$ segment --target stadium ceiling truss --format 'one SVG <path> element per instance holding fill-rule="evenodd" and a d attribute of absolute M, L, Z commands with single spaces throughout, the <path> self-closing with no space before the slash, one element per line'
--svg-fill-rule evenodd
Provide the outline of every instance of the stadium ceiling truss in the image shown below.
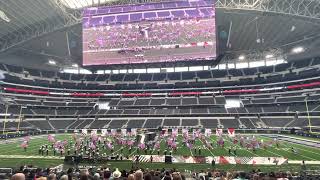
<path fill-rule="evenodd" d="M 19 0 L 12 0 L 2 9 L 0 11 L 0 53 L 34 38 L 36 38 L 54 31 L 81 23 L 81 10 L 69 8 L 60 0 L 49 0 L 44 4 L 41 3 L 45 1 L 36 0 L 32 2 L 34 3 L 27 3 L 32 0 L 25 1 L 25 4 L 11 3 Z M 320 0 L 216 0 L 215 3 L 217 9 L 232 10 L 257 11 L 264 13 L 274 13 L 286 15 L 290 15 L 309 19 L 312 21 L 320 21 Z M 11 6 L 21 6 L 20 9 L 27 8 L 33 10 L 33 13 L 42 12 L 37 16 L 42 17 L 46 12 L 45 8 L 49 9 L 54 12 L 56 16 L 48 17 L 45 19 L 41 18 L 27 19 L 20 19 L 16 16 L 16 21 L 10 21 L 8 22 L 5 16 L 1 12 L 6 10 L 8 8 L 9 19 L 10 17 L 10 10 L 13 11 L 17 8 Z M 122 0 L 115 2 L 114 0 L 106 5 L 119 4 L 126 4 L 146 2 L 151 2 L 168 1 L 166 0 Z M 81 0 L 82 3 L 80 7 L 87 7 L 96 5 L 93 0 Z M 7 34 L 1 34 L 2 26 L 4 25 L 10 27 L 11 32 Z M 70 3 L 74 3 L 78 1 L 70 0 Z M 1 21 L 7 21 L 3 24 Z M 38 1 L 38 4 L 34 2 Z M 44 7 L 45 5 L 50 7 Z M 28 22 L 34 22 L 32 24 Z"/>

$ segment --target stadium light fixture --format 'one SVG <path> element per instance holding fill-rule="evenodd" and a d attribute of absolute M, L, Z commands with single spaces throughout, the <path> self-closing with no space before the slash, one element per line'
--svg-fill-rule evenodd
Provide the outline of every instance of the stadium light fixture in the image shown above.
<path fill-rule="evenodd" d="M 240 55 L 238 59 L 240 60 L 244 60 L 245 58 L 245 56 L 244 55 Z"/>
<path fill-rule="evenodd" d="M 12 114 L 10 114 L 6 113 L 8 114 L 4 113 L 0 113 L 0 116 L 10 116 Z"/>
<path fill-rule="evenodd" d="M 119 0 L 61 0 L 61 3 L 64 5 L 69 8 L 76 9 L 82 8 L 85 7 L 95 6 L 100 4 L 104 4 L 109 3 L 116 2 Z M 94 8 L 96 7 L 92 7 L 90 8 Z"/>
<path fill-rule="evenodd" d="M 241 103 L 239 99 L 226 99 L 225 109 L 226 108 L 237 108 L 241 107 Z"/>
<path fill-rule="evenodd" d="M 266 59 L 269 59 L 274 57 L 274 55 L 272 54 L 267 54 L 266 57 Z"/>
<path fill-rule="evenodd" d="M 11 20 L 5 13 L 5 11 L 4 13 L 1 9 L 0 12 L 0 19 L 1 19 L 9 23 Z"/>
<path fill-rule="evenodd" d="M 292 53 L 298 54 L 299 53 L 303 52 L 304 50 L 304 48 L 300 46 L 298 47 L 296 47 L 292 49 Z"/>
<path fill-rule="evenodd" d="M 50 60 L 47 62 L 51 65 L 56 65 L 56 61 L 52 60 Z"/>

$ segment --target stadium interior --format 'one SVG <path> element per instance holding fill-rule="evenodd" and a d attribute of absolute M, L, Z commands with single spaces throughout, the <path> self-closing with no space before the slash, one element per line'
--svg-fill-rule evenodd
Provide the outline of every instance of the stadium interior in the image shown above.
<path fill-rule="evenodd" d="M 214 179 L 267 179 L 320 179 L 320 0 L 134 0 L 11 0 L 0 2 L 0 150 L 0 179 L 69 179 L 115 179 L 148 180 L 163 179 L 167 180 L 194 179 L 205 180 Z"/>

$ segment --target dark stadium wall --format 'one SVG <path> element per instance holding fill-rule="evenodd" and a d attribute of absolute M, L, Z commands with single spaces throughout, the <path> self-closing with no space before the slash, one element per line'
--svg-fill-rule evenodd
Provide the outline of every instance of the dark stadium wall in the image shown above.
<path fill-rule="evenodd" d="M 314 47 L 306 49 L 305 51 L 299 54 L 288 54 L 287 57 L 287 61 L 297 61 L 301 60 L 315 57 L 319 57 L 320 56 L 319 45 L 318 47 Z"/>
<path fill-rule="evenodd" d="M 43 36 L 33 39 L 11 49 L 3 53 L 0 53 L 0 63 L 32 68 L 39 69 L 47 70 L 51 70 L 55 71 L 60 69 L 56 66 L 48 66 L 47 62 L 51 58 L 58 62 L 59 65 L 66 64 L 70 63 L 70 59 L 74 60 L 74 63 L 81 64 L 82 59 L 82 55 L 81 34 L 81 25 L 77 25 L 71 27 L 47 34 Z M 70 55 L 68 49 L 68 43 L 70 48 Z M 69 34 L 67 39 L 66 34 Z M 67 41 L 69 38 L 69 42 Z"/>
<path fill-rule="evenodd" d="M 47 59 L 42 57 L 24 54 L 14 53 L 10 54 L 6 54 L 0 55 L 0 63 L 1 63 L 18 66 L 23 67 L 38 69 L 49 70 L 57 71 L 58 69 L 58 67 L 52 66 L 48 66 L 50 65 L 46 64 L 48 60 Z"/>

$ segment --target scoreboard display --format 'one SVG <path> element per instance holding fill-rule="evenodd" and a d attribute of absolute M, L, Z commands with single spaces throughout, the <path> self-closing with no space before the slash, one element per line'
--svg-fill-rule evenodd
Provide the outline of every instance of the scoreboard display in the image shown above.
<path fill-rule="evenodd" d="M 215 7 L 211 4 L 201 1 L 179 1 L 122 6 L 102 7 L 93 7 L 84 9 L 83 16 L 83 65 L 97 65 L 130 64 L 155 63 L 182 61 L 202 61 L 211 60 L 216 57 L 216 39 L 215 16 Z"/>

